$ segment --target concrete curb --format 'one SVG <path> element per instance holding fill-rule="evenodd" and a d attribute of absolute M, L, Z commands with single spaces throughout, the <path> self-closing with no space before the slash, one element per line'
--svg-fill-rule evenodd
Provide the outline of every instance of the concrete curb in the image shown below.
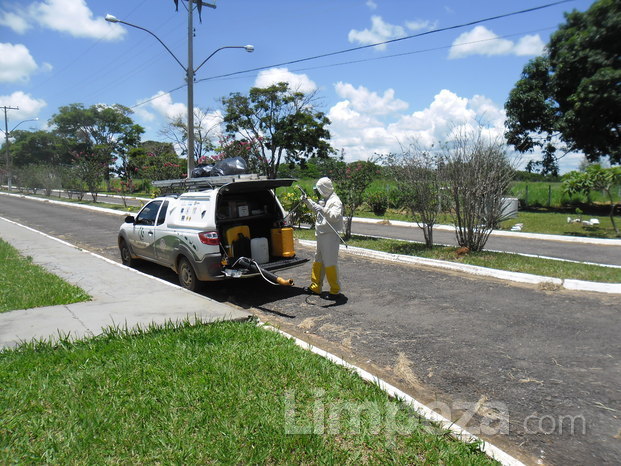
<path fill-rule="evenodd" d="M 600 245 L 617 246 L 621 246 L 621 239 L 594 238 L 582 237 L 576 237 L 559 235 L 515 232 L 499 230 L 494 230 L 492 233 L 493 236 L 499 236 L 526 239 L 532 239 L 576 243 Z M 368 218 L 353 217 L 353 221 L 358 223 L 379 224 L 385 224 L 383 220 Z M 389 225 L 402 227 L 419 228 L 416 223 L 394 220 L 389 220 Z M 455 231 L 455 227 L 451 225 L 435 225 L 434 229 L 446 231 Z"/>
<path fill-rule="evenodd" d="M 392 398 L 402 401 L 422 417 L 431 422 L 439 424 L 442 428 L 448 430 L 453 437 L 465 443 L 481 442 L 481 450 L 488 456 L 506 466 L 523 466 L 523 463 L 489 442 L 485 441 L 451 421 L 404 392 L 360 367 L 356 366 L 333 354 L 312 345 L 277 328 L 259 321 L 258 325 L 268 330 L 276 332 L 289 339 L 293 340 L 297 346 L 316 354 L 338 365 L 351 370 L 364 380 L 377 386 Z"/>
<path fill-rule="evenodd" d="M 588 291 L 613 294 L 621 294 L 621 284 L 592 282 L 577 280 L 548 277 L 524 273 L 506 271 L 471 265 L 405 255 L 393 254 L 350 246 L 346 248 L 341 248 L 340 251 L 349 254 L 360 256 L 369 257 L 392 262 L 420 265 L 455 271 L 485 277 L 489 277 L 514 282 L 539 285 L 540 284 L 548 284 L 554 286 L 576 291 Z M 309 247 L 315 247 L 316 242 L 309 240 L 299 240 L 300 244 Z"/>
<path fill-rule="evenodd" d="M 68 206 L 75 207 L 87 210 L 102 212 L 113 214 L 121 216 L 125 216 L 130 215 L 129 211 L 122 211 L 114 209 L 111 209 L 72 202 L 60 201 L 44 198 L 40 198 L 32 196 L 21 194 L 16 194 L 10 193 L 0 192 L 0 196 L 1 195 L 20 198 L 24 198 L 50 204 Z"/>

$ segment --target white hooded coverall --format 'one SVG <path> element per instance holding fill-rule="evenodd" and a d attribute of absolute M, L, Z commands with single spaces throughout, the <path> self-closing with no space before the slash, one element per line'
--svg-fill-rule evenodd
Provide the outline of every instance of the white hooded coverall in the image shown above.
<path fill-rule="evenodd" d="M 312 269 L 310 291 L 319 294 L 322 290 L 324 274 L 330 286 L 330 294 L 339 294 L 341 289 L 339 281 L 337 264 L 340 239 L 336 232 L 342 231 L 343 225 L 343 204 L 335 192 L 331 180 L 325 176 L 317 181 L 315 188 L 323 198 L 319 204 L 305 197 L 305 202 L 309 208 L 317 213 L 316 232 L 317 248 Z"/>

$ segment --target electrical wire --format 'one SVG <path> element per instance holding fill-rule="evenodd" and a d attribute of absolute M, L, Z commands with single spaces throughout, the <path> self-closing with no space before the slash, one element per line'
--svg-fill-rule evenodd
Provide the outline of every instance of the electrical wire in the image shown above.
<path fill-rule="evenodd" d="M 525 14 L 563 4 L 575 1 L 576 0 L 560 0 L 539 6 L 476 20 L 423 32 L 389 40 L 346 49 L 294 60 L 228 73 L 196 80 L 195 83 L 199 83 L 212 80 L 228 78 L 236 76 L 254 73 L 268 69 L 310 61 L 353 52 L 378 46 L 421 37 L 429 35 L 467 27 L 504 18 Z M 386 58 L 392 58 L 405 55 L 437 50 L 449 47 L 445 46 L 436 49 L 432 49 L 409 52 L 387 56 L 340 63 L 329 65 L 325 65 L 322 67 L 339 66 L 347 64 Z M 132 109 L 143 105 L 163 96 L 168 95 L 186 86 L 187 82 L 169 91 L 140 102 L 130 107 Z M 503 37 L 498 37 L 493 39 L 485 39 L 488 40 L 497 40 Z M 469 45 L 465 43 L 460 45 Z"/>
<path fill-rule="evenodd" d="M 485 18 L 447 27 L 436 29 L 376 43 L 346 49 L 280 63 L 222 75 L 219 77 L 226 77 L 238 74 L 254 72 L 272 68 L 314 60 L 351 52 L 411 39 L 462 28 L 495 20 L 523 14 L 574 1 L 576 0 L 559 0 L 559 1 L 540 6 Z M 204 78 L 196 81 L 197 83 L 208 79 Z"/>

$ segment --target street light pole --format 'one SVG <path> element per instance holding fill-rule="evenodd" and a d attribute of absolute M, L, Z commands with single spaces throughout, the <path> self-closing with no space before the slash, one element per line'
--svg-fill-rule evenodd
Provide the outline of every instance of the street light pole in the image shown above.
<path fill-rule="evenodd" d="M 23 123 L 31 121 L 38 121 L 38 118 L 24 120 L 17 123 L 9 132 L 8 127 L 8 123 L 7 110 L 19 110 L 19 107 L 13 107 L 3 106 L 4 111 L 5 117 L 5 145 L 6 167 L 8 182 L 8 191 L 10 192 L 12 188 L 12 179 L 10 159 L 10 149 L 9 151 L 10 141 L 9 136 L 17 127 Z"/>
<path fill-rule="evenodd" d="M 194 35 L 193 18 L 193 12 L 194 4 L 198 4 L 215 9 L 217 5 L 207 3 L 200 0 L 188 0 L 188 63 L 186 68 L 181 62 L 163 42 L 152 32 L 142 27 L 120 20 L 109 14 L 105 17 L 106 21 L 114 23 L 121 23 L 147 32 L 156 38 L 166 49 L 181 66 L 184 70 L 186 75 L 187 91 L 187 129 L 188 133 L 187 138 L 187 177 L 191 179 L 194 166 L 194 82 L 194 77 L 199 68 L 217 52 L 226 48 L 242 48 L 249 52 L 253 52 L 255 48 L 251 45 L 241 46 L 229 46 L 221 47 L 216 50 L 210 55 L 195 69 L 193 63 L 193 39 Z"/>
<path fill-rule="evenodd" d="M 188 136 L 187 151 L 188 155 L 187 164 L 187 178 L 192 178 L 192 172 L 195 166 L 194 159 L 194 88 L 193 47 L 193 39 L 194 35 L 193 24 L 193 4 L 194 0 L 188 0 L 188 63 L 186 80 L 187 78 L 187 106 Z"/>

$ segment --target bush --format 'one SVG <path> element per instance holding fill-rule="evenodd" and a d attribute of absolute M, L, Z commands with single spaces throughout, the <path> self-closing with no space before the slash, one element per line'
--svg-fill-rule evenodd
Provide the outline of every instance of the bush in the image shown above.
<path fill-rule="evenodd" d="M 296 191 L 287 190 L 280 193 L 278 195 L 279 200 L 284 209 L 288 214 L 289 223 L 293 225 L 310 224 L 313 228 L 315 221 L 315 216 L 306 205 L 305 203 L 300 201 L 300 194 Z"/>
<path fill-rule="evenodd" d="M 382 216 L 385 214 L 389 204 L 389 199 L 387 193 L 383 191 L 378 191 L 374 192 L 368 193 L 365 196 L 365 202 L 373 212 L 375 215 Z"/>

